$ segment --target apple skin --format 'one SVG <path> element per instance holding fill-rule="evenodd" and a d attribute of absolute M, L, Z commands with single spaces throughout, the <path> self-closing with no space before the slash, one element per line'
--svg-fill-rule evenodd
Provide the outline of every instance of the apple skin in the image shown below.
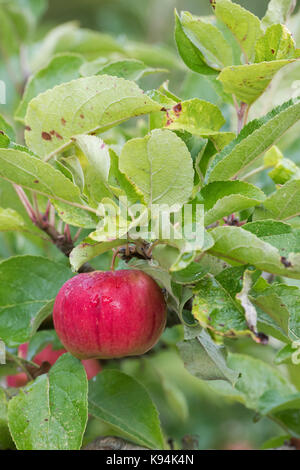
<path fill-rule="evenodd" d="M 51 344 L 49 344 L 40 352 L 33 358 L 33 362 L 40 366 L 41 366 L 43 362 L 47 362 L 51 364 L 51 366 L 54 365 L 58 358 L 63 354 L 67 352 L 65 349 L 54 350 Z M 8 376 L 6 378 L 6 382 L 8 387 L 18 388 L 26 385 L 28 381 L 28 378 L 25 372 L 22 372 L 17 374 Z M 89 360 L 83 360 L 82 363 L 85 369 L 87 375 L 88 381 L 95 376 L 101 371 L 101 365 L 97 360 L 91 359 Z M 19 357 L 26 358 L 28 349 L 28 343 L 23 343 L 19 348 L 18 353 Z"/>
<path fill-rule="evenodd" d="M 63 285 L 56 298 L 53 313 L 54 324 L 57 334 L 65 348 L 75 356 L 81 359 L 94 358 L 110 359 L 143 354 L 154 346 L 163 332 L 166 321 L 166 305 L 161 289 L 151 277 L 139 270 L 119 270 L 114 271 L 83 273 L 72 278 Z"/>

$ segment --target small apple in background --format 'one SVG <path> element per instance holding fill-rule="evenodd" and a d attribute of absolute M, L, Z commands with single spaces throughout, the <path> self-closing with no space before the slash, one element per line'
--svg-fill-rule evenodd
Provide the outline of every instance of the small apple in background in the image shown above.
<path fill-rule="evenodd" d="M 57 334 L 64 347 L 76 357 L 81 359 L 94 358 L 110 359 L 143 354 L 154 346 L 163 332 L 166 321 L 166 304 L 161 290 L 157 284 L 150 276 L 139 270 L 120 270 L 118 271 L 96 272 L 79 274 L 66 282 L 60 290 L 56 298 L 53 313 L 54 326 Z"/>
<path fill-rule="evenodd" d="M 54 365 L 58 358 L 63 354 L 67 352 L 65 349 L 54 350 L 51 343 L 40 352 L 33 358 L 33 362 L 38 365 L 41 366 L 43 362 L 48 362 L 51 366 Z M 94 359 L 89 360 L 85 360 L 81 361 L 86 371 L 87 376 L 88 380 L 89 380 L 99 373 L 101 371 L 101 367 L 100 362 Z M 22 372 L 14 375 L 7 376 L 6 381 L 8 387 L 12 387 L 16 388 L 21 387 L 26 385 L 28 381 L 28 378 L 25 372 Z M 28 348 L 28 343 L 24 343 L 19 347 L 18 354 L 20 358 L 26 359 Z"/>

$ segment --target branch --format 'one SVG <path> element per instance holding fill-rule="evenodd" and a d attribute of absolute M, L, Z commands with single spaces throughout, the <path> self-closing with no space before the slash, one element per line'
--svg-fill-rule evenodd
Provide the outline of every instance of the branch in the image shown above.
<path fill-rule="evenodd" d="M 45 214 L 41 213 L 38 206 L 38 202 L 36 197 L 36 193 L 33 193 L 34 208 L 31 204 L 24 190 L 20 186 L 13 184 L 14 187 L 19 198 L 26 210 L 29 217 L 34 225 L 47 234 L 51 241 L 65 256 L 69 257 L 71 252 L 75 247 L 74 243 L 75 239 L 72 239 L 69 224 L 65 225 L 64 233 L 60 233 L 55 226 L 55 211 L 49 199 L 47 204 Z M 79 270 L 80 273 L 87 272 L 92 272 L 93 268 L 86 262 Z"/>
<path fill-rule="evenodd" d="M 131 443 L 124 440 L 120 438 L 114 437 L 99 437 L 94 441 L 83 448 L 82 450 L 122 450 L 120 451 L 129 450 L 150 450 Z"/>

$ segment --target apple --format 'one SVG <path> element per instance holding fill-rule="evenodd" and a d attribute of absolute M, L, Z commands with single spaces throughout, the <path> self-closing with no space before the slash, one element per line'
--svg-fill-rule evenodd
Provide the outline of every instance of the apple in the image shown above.
<path fill-rule="evenodd" d="M 40 352 L 33 358 L 33 362 L 40 366 L 41 366 L 43 362 L 47 362 L 51 365 L 54 365 L 57 359 L 63 354 L 67 352 L 65 349 L 54 350 L 51 344 L 49 344 Z M 26 385 L 28 381 L 28 378 L 25 372 L 22 372 L 17 374 L 6 377 L 6 382 L 8 387 L 13 387 L 18 388 Z M 83 360 L 82 363 L 86 371 L 87 376 L 88 380 L 89 380 L 99 373 L 101 371 L 101 367 L 100 362 L 94 359 L 88 360 Z M 28 348 L 28 343 L 23 343 L 19 348 L 18 353 L 19 357 L 26 359 Z"/>
<path fill-rule="evenodd" d="M 162 333 L 166 322 L 166 305 L 162 291 L 154 280 L 144 272 L 137 270 L 119 270 L 115 271 L 84 273 L 80 274 L 68 280 L 61 288 L 56 298 L 53 313 L 54 324 L 57 334 L 65 348 L 75 356 L 81 359 L 94 358 L 110 359 L 143 354 L 155 345 Z"/>

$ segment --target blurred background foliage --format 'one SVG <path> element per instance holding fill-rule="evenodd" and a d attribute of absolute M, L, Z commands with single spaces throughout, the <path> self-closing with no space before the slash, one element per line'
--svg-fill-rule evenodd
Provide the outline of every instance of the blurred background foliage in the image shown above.
<path fill-rule="evenodd" d="M 65 22 L 76 21 L 83 27 L 110 34 L 136 58 L 141 58 L 146 64 L 170 69 L 170 74 L 149 75 L 138 82 L 143 89 L 157 88 L 165 79 L 170 79 L 170 89 L 183 98 L 198 97 L 218 104 L 228 119 L 227 128 L 236 128 L 231 108 L 222 102 L 207 78 L 188 71 L 178 57 L 173 37 L 174 23 L 174 9 L 187 10 L 197 15 L 211 15 L 209 0 L 84 0 L 50 0 L 28 49 L 28 55 L 37 57 L 44 54 L 41 44 L 46 34 L 53 28 Z M 185 369 L 176 351 L 175 342 L 164 336 L 160 343 L 150 355 L 140 360 L 128 359 L 117 365 L 146 385 L 158 407 L 165 430 L 178 447 L 183 439 L 187 448 L 194 445 L 201 449 L 260 448 L 264 442 L 273 437 L 283 435 L 283 430 L 266 418 L 257 421 L 255 413 L 238 404 L 219 396 L 205 383 L 190 375 Z M 57 259 L 66 265 L 69 261 L 50 244 L 37 236 L 12 233 L 0 234 L 0 260 L 10 256 L 26 254 L 41 255 Z M 292 85 L 299 75 L 299 64 L 280 72 L 263 98 L 251 109 L 252 117 L 264 114 L 272 107 L 290 97 Z M 232 351 L 250 354 L 272 364 L 276 353 L 276 346 L 258 346 L 250 340 L 242 339 L 229 344 Z M 285 156 L 300 164 L 300 127 L 298 124 L 278 143 Z M 0 105 L 0 113 L 11 119 L 19 98 L 16 94 L 6 63 L 0 61 L 0 76 L 7 84 L 7 105 Z M 26 218 L 26 214 L 9 183 L 0 181 L 0 207 L 13 207 Z M 103 423 L 94 419 L 89 422 L 85 443 L 100 435 L 109 435 L 112 431 Z M 237 2 L 260 17 L 265 13 L 269 0 L 245 0 Z M 281 371 L 289 376 L 300 391 L 299 372 L 291 367 L 280 366 Z M 99 269 L 109 269 L 111 256 L 106 254 L 96 259 L 92 264 Z M 268 193 L 275 187 L 265 171 L 257 182 Z M 123 129 L 124 137 L 143 131 L 144 123 L 138 122 L 137 132 L 134 121 L 129 128 Z M 290 25 L 295 37 L 299 39 L 299 13 Z M 18 78 L 20 63 L 13 58 L 11 65 L 14 74 Z M 162 47 L 162 49 L 153 49 L 153 45 Z"/>

